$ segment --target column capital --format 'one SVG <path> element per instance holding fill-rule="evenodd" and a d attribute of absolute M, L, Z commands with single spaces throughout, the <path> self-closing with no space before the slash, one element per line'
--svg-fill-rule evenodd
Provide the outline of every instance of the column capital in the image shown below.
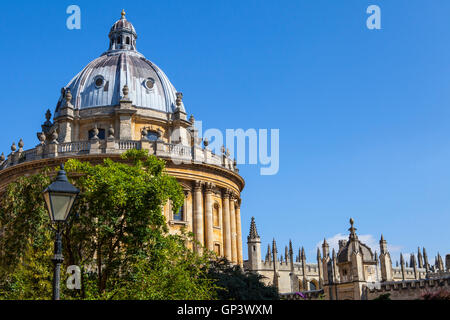
<path fill-rule="evenodd" d="M 204 183 L 202 181 L 198 180 L 197 180 L 193 182 L 194 186 L 194 191 L 201 191 L 201 189 Z"/>
<path fill-rule="evenodd" d="M 215 186 L 213 183 L 207 182 L 205 184 L 204 182 L 205 192 L 210 193 L 212 193 Z"/>
<path fill-rule="evenodd" d="M 227 189 L 224 189 L 223 192 L 223 198 L 225 199 L 229 199 L 231 196 L 231 190 Z"/>
<path fill-rule="evenodd" d="M 235 192 L 231 190 L 230 191 L 230 200 L 237 202 L 237 201 L 239 198 L 239 197 L 236 192 Z"/>

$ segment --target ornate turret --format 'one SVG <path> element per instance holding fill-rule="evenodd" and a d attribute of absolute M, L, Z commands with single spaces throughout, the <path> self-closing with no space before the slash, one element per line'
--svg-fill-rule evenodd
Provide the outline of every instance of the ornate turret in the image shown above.
<path fill-rule="evenodd" d="M 430 265 L 428 261 L 428 257 L 426 251 L 425 247 L 424 249 L 423 247 L 423 251 L 424 267 L 425 267 L 427 274 L 430 270 Z"/>
<path fill-rule="evenodd" d="M 303 280 L 303 287 L 305 290 L 309 290 L 308 283 L 308 281 L 306 271 L 306 257 L 304 247 L 302 247 L 300 257 L 302 270 Z"/>
<path fill-rule="evenodd" d="M 278 288 L 279 286 L 278 280 L 279 276 L 278 271 L 278 259 L 277 255 L 278 253 L 275 239 L 273 239 L 272 248 L 273 266 L 273 285 Z"/>
<path fill-rule="evenodd" d="M 291 268 L 292 273 L 294 268 L 294 264 L 293 249 L 292 242 L 293 241 L 289 240 L 289 249 L 288 253 L 289 255 L 289 260 Z"/>
<path fill-rule="evenodd" d="M 412 267 L 414 272 L 414 277 L 415 279 L 419 279 L 419 274 L 417 268 L 415 255 L 413 254 L 411 254 L 410 261 L 410 267 Z"/>
<path fill-rule="evenodd" d="M 293 241 L 289 240 L 289 251 L 290 271 L 289 277 L 290 277 L 291 288 L 291 292 L 295 292 L 299 291 L 299 284 L 297 275 L 295 273 L 294 266 L 294 262 L 293 249 L 292 242 Z"/>
<path fill-rule="evenodd" d="M 317 262 L 318 268 L 319 284 L 319 288 L 322 288 L 323 286 L 323 270 L 322 259 L 321 255 L 320 248 L 317 248 Z"/>
<path fill-rule="evenodd" d="M 265 259 L 266 264 L 268 262 L 270 263 L 272 261 L 271 256 L 271 248 L 269 243 L 268 245 L 266 256 L 266 261 Z"/>
<path fill-rule="evenodd" d="M 400 253 L 400 264 L 402 276 L 402 280 L 404 281 L 405 279 L 405 263 L 402 253 Z"/>
<path fill-rule="evenodd" d="M 252 217 L 251 221 L 249 234 L 247 238 L 248 252 L 248 258 L 249 266 L 248 266 L 250 270 L 259 270 L 261 267 L 261 240 L 258 234 L 254 217 Z"/>
<path fill-rule="evenodd" d="M 251 219 L 250 230 L 249 234 L 248 239 L 260 239 L 260 237 L 257 231 L 256 222 L 255 224 L 255 219 L 253 216 Z"/>
<path fill-rule="evenodd" d="M 419 268 L 423 268 L 423 261 L 421 251 L 419 247 L 418 246 L 418 251 L 417 255 L 418 265 Z"/>
<path fill-rule="evenodd" d="M 381 273 L 381 277 L 382 281 L 392 281 L 393 277 L 392 267 L 392 263 L 390 255 L 388 251 L 387 245 L 387 241 L 384 238 L 382 234 L 381 237 L 379 244 L 380 244 L 380 255 L 379 257 Z"/>
<path fill-rule="evenodd" d="M 323 258 L 325 258 L 329 256 L 329 246 L 325 238 L 324 237 L 323 245 L 322 243 L 323 254 Z"/>
<path fill-rule="evenodd" d="M 437 261 L 438 259 L 437 264 L 438 262 L 438 269 L 441 271 L 445 271 L 445 269 L 442 257 L 441 256 L 438 251 Z"/>
<path fill-rule="evenodd" d="M 123 9 L 121 13 L 121 19 L 114 23 L 114 24 L 111 28 L 110 32 L 108 36 L 110 40 L 110 43 L 108 52 L 120 50 L 129 50 L 136 51 L 136 43 L 137 35 L 134 27 L 125 17 L 126 13 Z"/>

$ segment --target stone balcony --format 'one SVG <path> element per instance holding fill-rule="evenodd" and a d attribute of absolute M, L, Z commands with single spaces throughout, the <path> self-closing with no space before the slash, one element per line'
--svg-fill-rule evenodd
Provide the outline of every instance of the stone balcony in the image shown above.
<path fill-rule="evenodd" d="M 199 146 L 189 146 L 173 143 L 168 143 L 162 140 L 153 141 L 145 140 L 124 140 L 110 139 L 98 140 L 81 141 L 62 143 L 43 143 L 32 149 L 24 150 L 22 141 L 19 142 L 19 148 L 17 151 L 14 143 L 11 148 L 12 152 L 6 157 L 0 157 L 0 170 L 22 163 L 41 159 L 61 157 L 66 157 L 91 154 L 93 155 L 106 154 L 116 155 L 132 149 L 144 150 L 148 150 L 150 154 L 166 160 L 172 160 L 175 164 L 190 163 L 215 165 L 237 173 L 239 173 L 235 163 L 226 152 L 221 155 L 214 154 L 208 147 L 202 148 Z"/>

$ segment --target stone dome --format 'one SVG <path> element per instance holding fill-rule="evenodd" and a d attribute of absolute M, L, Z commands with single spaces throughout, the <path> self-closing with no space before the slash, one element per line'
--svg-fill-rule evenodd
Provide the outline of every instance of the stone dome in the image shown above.
<path fill-rule="evenodd" d="M 343 263 L 351 261 L 351 257 L 354 252 L 359 252 L 362 256 L 363 262 L 375 262 L 374 255 L 370 247 L 360 241 L 356 233 L 356 229 L 354 226 L 354 221 L 351 217 L 350 222 L 351 227 L 349 229 L 350 233 L 348 241 L 342 240 L 338 242 L 340 247 L 337 256 L 338 263 Z"/>
<path fill-rule="evenodd" d="M 350 248 L 350 242 L 347 242 L 345 246 L 339 249 L 337 256 L 337 259 L 339 263 L 348 262 L 352 261 L 351 260 L 351 256 L 353 252 L 353 248 Z M 371 249 L 366 245 L 365 244 L 358 241 L 357 245 L 356 246 L 358 250 L 361 254 L 364 262 L 373 262 L 374 260 L 374 256 Z"/>
<path fill-rule="evenodd" d="M 152 109 L 172 114 L 176 109 L 177 91 L 162 70 L 136 50 L 136 43 L 137 35 L 134 27 L 125 17 L 125 12 L 122 11 L 122 18 L 114 23 L 109 34 L 110 42 L 109 49 L 98 58 L 92 61 L 63 88 L 56 109 L 56 117 L 60 107 L 64 102 L 64 96 L 68 88 L 73 96 L 71 101 L 75 110 L 87 109 L 87 108 L 116 106 L 123 97 L 122 89 L 126 84 L 129 89 L 129 99 L 135 107 Z M 185 113 L 183 102 L 179 108 Z"/>

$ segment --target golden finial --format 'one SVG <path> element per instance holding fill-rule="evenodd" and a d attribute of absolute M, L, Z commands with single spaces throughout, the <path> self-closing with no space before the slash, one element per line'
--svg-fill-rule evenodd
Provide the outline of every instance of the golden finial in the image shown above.
<path fill-rule="evenodd" d="M 122 19 L 126 19 L 125 18 L 126 13 L 124 9 L 123 9 L 121 13 Z"/>

